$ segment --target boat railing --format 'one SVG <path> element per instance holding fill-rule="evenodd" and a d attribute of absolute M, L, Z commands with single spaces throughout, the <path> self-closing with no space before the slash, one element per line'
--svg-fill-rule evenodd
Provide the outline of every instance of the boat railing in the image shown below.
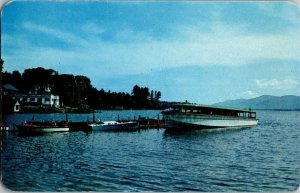
<path fill-rule="evenodd" d="M 189 112 L 173 111 L 168 112 L 166 113 L 171 113 L 173 112 L 177 114 L 190 115 L 198 115 L 207 116 L 222 117 L 240 118 L 245 119 L 256 119 L 256 116 L 242 116 L 236 115 L 216 114 L 205 113 L 191 112 L 193 111 Z"/>

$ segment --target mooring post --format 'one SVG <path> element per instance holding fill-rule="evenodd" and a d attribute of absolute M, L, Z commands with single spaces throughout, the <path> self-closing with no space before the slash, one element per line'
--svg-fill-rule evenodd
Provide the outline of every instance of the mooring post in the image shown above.
<path fill-rule="evenodd" d="M 138 128 L 139 130 L 141 126 L 140 125 L 140 119 L 141 121 L 140 116 L 139 114 L 138 119 Z"/>
<path fill-rule="evenodd" d="M 95 114 L 93 110 L 93 123 L 97 122 L 95 120 Z"/>
<path fill-rule="evenodd" d="M 158 113 L 157 120 L 157 126 L 159 130 L 160 127 L 160 117 Z"/>

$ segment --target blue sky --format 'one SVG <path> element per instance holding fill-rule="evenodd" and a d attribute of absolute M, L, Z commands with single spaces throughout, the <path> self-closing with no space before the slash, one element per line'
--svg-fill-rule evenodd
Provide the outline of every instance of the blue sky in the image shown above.
<path fill-rule="evenodd" d="M 152 2 L 41 2 L 21 2 L 15 1 L 4 6 L 2 14 L 2 57 L 5 62 L 4 70 L 9 72 L 16 70 L 23 72 L 24 69 L 38 67 L 51 68 L 61 73 L 84 75 L 89 77 L 96 88 L 114 91 L 130 92 L 135 84 L 148 87 L 162 92 L 162 100 L 175 101 L 187 101 L 205 104 L 210 104 L 230 99 L 251 98 L 265 94 L 280 96 L 285 95 L 300 95 L 300 11 L 296 6 L 288 2 Z"/>

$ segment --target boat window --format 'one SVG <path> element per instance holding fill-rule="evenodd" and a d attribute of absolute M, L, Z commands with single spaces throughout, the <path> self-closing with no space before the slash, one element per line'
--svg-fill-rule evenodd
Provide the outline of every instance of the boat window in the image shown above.
<path fill-rule="evenodd" d="M 194 109 L 193 108 L 193 113 L 198 113 L 198 110 Z"/>
<path fill-rule="evenodd" d="M 191 109 L 186 109 L 186 112 L 191 112 Z"/>
<path fill-rule="evenodd" d="M 250 118 L 256 118 L 256 113 L 250 113 Z"/>

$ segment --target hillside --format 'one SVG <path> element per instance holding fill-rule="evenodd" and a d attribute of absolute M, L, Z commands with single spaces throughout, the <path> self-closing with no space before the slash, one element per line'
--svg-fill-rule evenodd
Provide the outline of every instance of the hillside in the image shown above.
<path fill-rule="evenodd" d="M 244 108 L 260 109 L 281 110 L 299 110 L 300 108 L 300 96 L 288 95 L 277 97 L 279 96 L 263 95 L 262 96 L 250 99 L 245 99 L 229 100 L 222 102 L 213 104 L 219 106 L 229 107 Z"/>

